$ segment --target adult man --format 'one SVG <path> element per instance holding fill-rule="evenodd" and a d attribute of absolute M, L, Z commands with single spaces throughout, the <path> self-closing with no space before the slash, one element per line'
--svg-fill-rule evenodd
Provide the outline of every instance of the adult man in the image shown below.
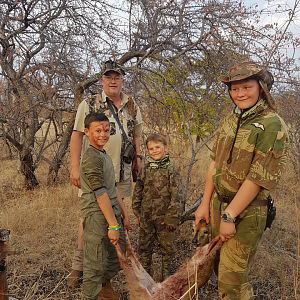
<path fill-rule="evenodd" d="M 84 134 L 84 122 L 85 116 L 91 112 L 102 112 L 108 117 L 110 124 L 110 138 L 104 149 L 111 158 L 114 167 L 117 186 L 122 198 L 128 197 L 132 195 L 131 177 L 131 164 L 126 163 L 123 158 L 126 145 L 124 136 L 119 126 L 108 105 L 109 102 L 111 106 L 123 127 L 129 140 L 135 142 L 137 158 L 137 169 L 139 172 L 141 163 L 140 146 L 140 136 L 142 132 L 142 120 L 140 110 L 132 98 L 121 92 L 124 82 L 125 71 L 119 64 L 111 60 L 103 62 L 101 82 L 103 87 L 103 92 L 83 100 L 79 105 L 74 126 L 74 130 L 72 134 L 70 143 L 71 165 L 71 169 L 70 178 L 72 183 L 80 189 L 80 178 L 79 173 L 80 157 L 87 147 L 89 143 Z M 77 286 L 82 275 L 83 247 L 82 233 L 83 229 L 81 220 L 78 231 L 78 244 L 74 256 L 71 273 L 68 278 L 68 284 L 72 287 Z M 113 294 L 112 287 L 108 284 L 101 290 L 101 294 Z M 107 283 L 117 272 L 113 269 L 105 280 Z M 129 224 L 124 224 L 125 229 L 129 229 Z M 113 299 L 113 296 L 106 299 Z M 122 238 L 119 243 L 122 244 Z"/>

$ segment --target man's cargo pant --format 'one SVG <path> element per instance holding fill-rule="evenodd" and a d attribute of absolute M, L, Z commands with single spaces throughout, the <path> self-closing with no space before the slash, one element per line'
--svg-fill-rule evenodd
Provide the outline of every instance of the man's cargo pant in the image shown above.
<path fill-rule="evenodd" d="M 248 275 L 251 261 L 253 258 L 257 250 L 259 242 L 263 234 L 266 223 L 267 210 L 267 206 L 248 206 L 243 213 L 243 217 L 236 227 L 236 233 L 233 238 L 224 243 L 220 251 L 219 256 L 216 260 L 216 268 L 218 271 L 218 286 L 220 299 L 227 300 L 250 300 L 254 299 L 253 290 L 252 286 L 248 281 Z M 229 204 L 220 202 L 216 196 L 216 194 L 214 194 L 211 204 L 211 215 L 212 237 L 213 238 L 219 235 L 219 231 L 221 218 L 220 217 L 221 211 L 224 211 Z"/>
<path fill-rule="evenodd" d="M 111 244 L 108 238 L 107 231 L 108 224 L 102 212 L 93 212 L 95 213 L 83 219 L 83 241 L 84 249 L 83 272 L 83 288 L 84 300 L 96 300 L 99 293 L 100 293 L 103 283 L 109 282 L 109 280 L 117 274 L 120 269 L 119 259 L 116 253 L 114 245 Z M 120 231 L 120 236 L 119 243 L 122 250 L 125 254 L 125 234 L 123 228 Z M 122 224 L 120 213 L 116 213 L 116 209 L 114 206 L 114 210 L 117 220 L 118 224 Z"/>

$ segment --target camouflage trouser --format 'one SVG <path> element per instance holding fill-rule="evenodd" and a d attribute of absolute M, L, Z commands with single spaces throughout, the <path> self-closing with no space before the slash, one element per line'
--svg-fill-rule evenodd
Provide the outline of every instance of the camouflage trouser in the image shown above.
<path fill-rule="evenodd" d="M 110 282 L 108 281 L 117 274 L 120 269 L 119 260 L 114 247 L 110 242 L 107 235 L 108 225 L 104 216 L 101 212 L 97 212 L 83 219 L 83 243 L 84 249 L 83 272 L 83 292 L 85 300 L 96 300 L 97 296 L 100 292 L 102 287 L 102 283 Z M 120 232 L 119 245 L 125 254 L 125 234 L 123 228 Z M 121 215 L 115 217 L 117 217 L 118 224 L 122 224 Z"/>
<path fill-rule="evenodd" d="M 250 206 L 244 210 L 243 217 L 239 224 L 236 227 L 236 233 L 233 238 L 224 243 L 220 251 L 219 256 L 216 260 L 216 269 L 218 273 L 218 286 L 220 299 L 229 300 L 249 300 L 254 298 L 252 285 L 248 281 L 248 275 L 251 261 L 256 253 L 259 242 L 263 234 L 266 222 L 267 210 L 267 206 Z M 227 203 L 221 203 L 217 198 L 215 194 L 211 204 L 211 215 L 212 237 L 213 238 L 219 234 L 220 220 L 220 212 L 226 209 L 228 205 Z"/>
<path fill-rule="evenodd" d="M 139 240 L 138 249 L 139 259 L 142 265 L 149 274 L 153 275 L 151 271 L 152 257 L 153 248 L 155 240 L 157 239 L 159 244 L 160 249 L 162 254 L 162 267 L 161 272 L 162 280 L 166 279 L 169 275 L 170 271 L 170 265 L 173 253 L 174 253 L 174 246 L 175 232 L 167 230 L 165 225 L 160 225 L 163 220 L 159 219 L 161 220 L 150 221 L 145 224 L 142 221 L 139 233 Z"/>

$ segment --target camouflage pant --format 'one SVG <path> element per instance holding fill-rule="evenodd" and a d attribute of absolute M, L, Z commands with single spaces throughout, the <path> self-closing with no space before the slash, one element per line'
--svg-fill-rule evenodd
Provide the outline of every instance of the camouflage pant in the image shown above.
<path fill-rule="evenodd" d="M 218 273 L 218 286 L 220 299 L 227 300 L 250 300 L 254 299 L 253 290 L 252 286 L 248 281 L 248 275 L 251 261 L 256 253 L 259 242 L 263 234 L 266 222 L 267 208 L 266 206 L 250 206 L 244 210 L 243 217 L 239 224 L 236 227 L 236 233 L 233 238 L 224 243 L 220 251 L 219 256 L 216 260 L 216 269 Z M 215 194 L 211 204 L 211 215 L 212 237 L 213 238 L 219 234 L 220 220 L 220 215 L 221 211 L 225 210 L 228 205 L 227 203 L 221 203 L 217 198 Z"/>
<path fill-rule="evenodd" d="M 142 265 L 148 273 L 152 275 L 151 273 L 152 255 L 154 243 L 157 238 L 162 255 L 162 270 L 161 272 L 162 280 L 166 279 L 169 275 L 171 259 L 174 252 L 174 246 L 175 232 L 167 230 L 165 225 L 161 225 L 162 219 L 158 219 L 154 221 L 148 221 L 146 225 L 145 222 L 141 222 L 141 225 L 139 233 L 139 242 L 138 249 L 139 259 Z"/>
<path fill-rule="evenodd" d="M 84 257 L 83 264 L 83 288 L 84 300 L 96 300 L 97 296 L 100 292 L 102 287 L 102 283 L 110 282 L 108 281 L 117 274 L 120 269 L 119 260 L 114 247 L 110 242 L 107 235 L 108 225 L 104 216 L 101 212 L 97 212 L 88 217 L 84 218 L 83 225 L 84 232 L 83 233 Z M 125 254 L 125 234 L 123 228 L 120 232 L 119 245 Z M 117 220 L 119 224 L 122 224 L 121 216 L 117 216 Z"/>

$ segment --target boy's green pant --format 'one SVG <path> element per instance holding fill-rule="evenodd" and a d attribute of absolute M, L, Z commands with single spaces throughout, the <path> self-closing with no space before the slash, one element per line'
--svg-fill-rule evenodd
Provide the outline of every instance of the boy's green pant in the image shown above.
<path fill-rule="evenodd" d="M 263 234 L 266 223 L 267 210 L 267 206 L 250 206 L 243 212 L 243 217 L 239 224 L 236 227 L 236 233 L 234 237 L 223 244 L 218 257 L 215 262 L 218 275 L 218 286 L 220 299 L 227 300 L 250 300 L 254 299 L 253 290 L 252 286 L 248 281 L 248 275 L 251 261 L 253 258 L 257 250 L 259 242 Z M 211 203 L 211 216 L 212 238 L 216 237 L 219 233 L 220 221 L 220 214 L 229 204 L 220 202 L 215 194 Z"/>
<path fill-rule="evenodd" d="M 138 251 L 140 263 L 149 274 L 152 275 L 152 261 L 153 247 L 155 243 L 157 239 L 162 255 L 161 280 L 165 280 L 166 278 L 170 276 L 170 266 L 172 258 L 174 254 L 174 247 L 175 231 L 170 231 L 166 229 L 166 225 L 162 225 L 163 219 L 162 218 L 155 220 L 150 220 L 146 223 L 142 222 L 140 227 L 139 236 Z"/>
<path fill-rule="evenodd" d="M 106 220 L 102 212 L 96 212 L 89 216 L 83 219 L 83 231 L 84 229 L 83 237 L 84 249 L 83 272 L 83 288 L 84 300 L 96 300 L 99 293 L 100 293 L 103 283 L 109 282 L 109 280 L 117 274 L 120 269 L 119 260 L 114 247 L 110 242 L 107 235 L 108 225 Z M 122 250 L 125 254 L 125 234 L 123 229 L 121 229 L 119 243 Z M 116 216 L 118 224 L 122 224 L 121 215 Z"/>

